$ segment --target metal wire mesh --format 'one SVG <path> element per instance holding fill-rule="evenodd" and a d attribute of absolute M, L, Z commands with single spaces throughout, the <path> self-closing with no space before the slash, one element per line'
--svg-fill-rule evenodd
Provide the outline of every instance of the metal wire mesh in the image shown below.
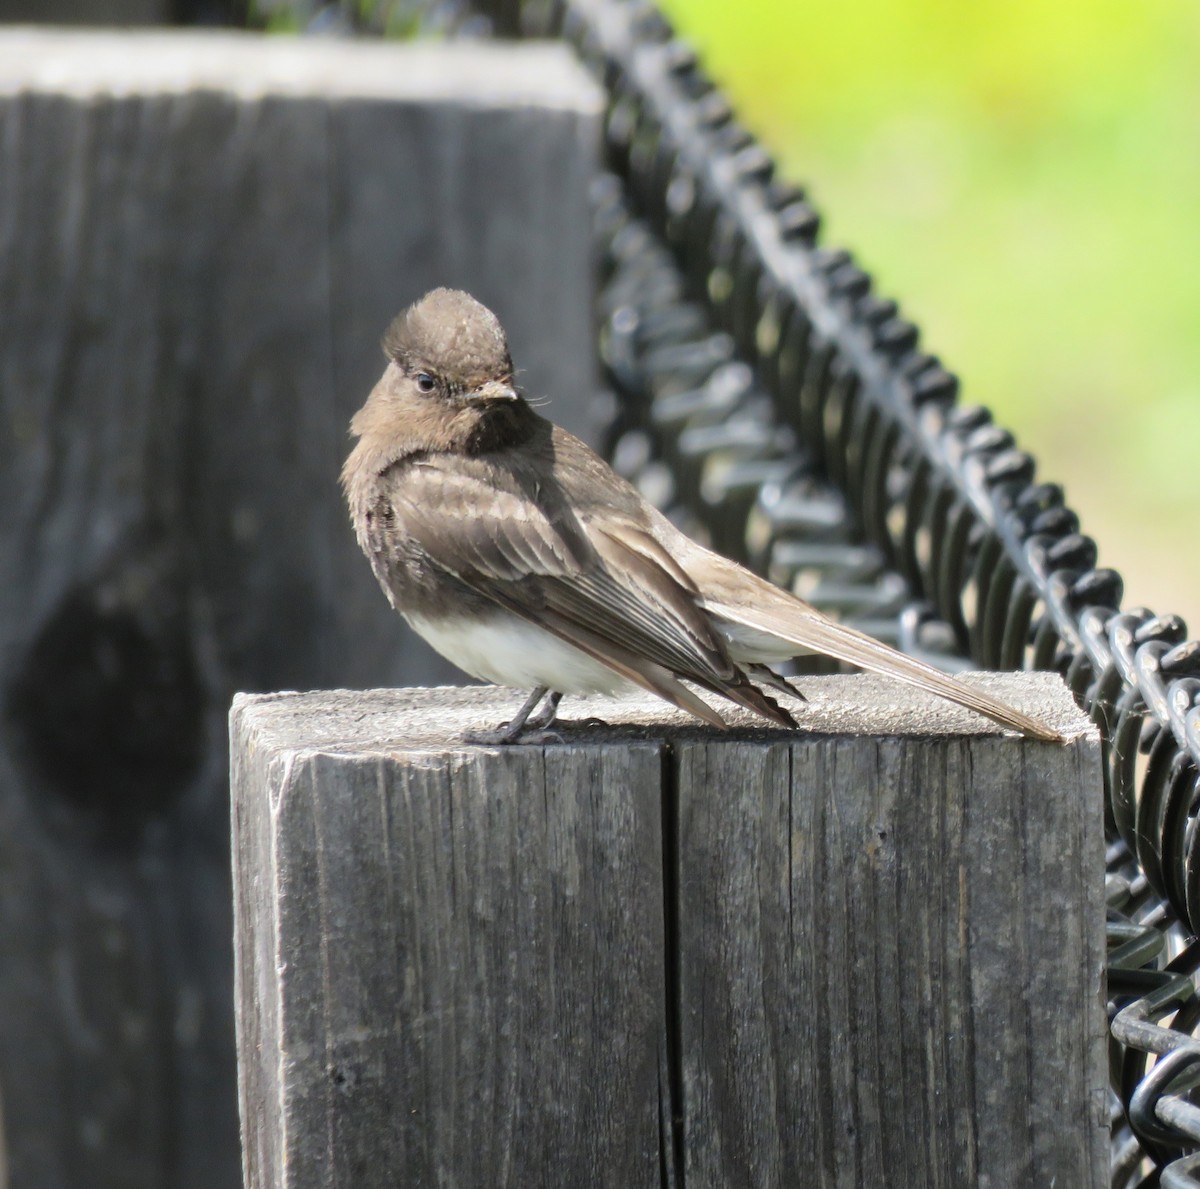
<path fill-rule="evenodd" d="M 595 185 L 595 231 L 603 267 L 597 310 L 599 352 L 618 407 L 607 445 L 613 463 L 683 526 L 839 617 L 947 668 L 1053 669 L 1062 673 L 1103 734 L 1107 837 L 1108 951 L 1113 1186 L 1200 1186 L 1200 1109 L 1188 1096 L 1200 1080 L 1197 924 L 1200 917 L 1200 650 L 1178 617 L 1121 608 L 1121 578 L 1096 566 L 1097 552 L 1055 484 L 1038 481 L 1033 460 L 983 408 L 957 404 L 957 380 L 920 345 L 918 331 L 846 251 L 819 245 L 819 218 L 802 189 L 786 183 L 655 7 L 645 0 L 440 0 L 419 4 L 426 26 L 447 34 L 557 36 L 571 43 L 608 92 L 607 141 L 611 171 Z M 355 20 L 383 27 L 382 2 L 354 8 Z"/>

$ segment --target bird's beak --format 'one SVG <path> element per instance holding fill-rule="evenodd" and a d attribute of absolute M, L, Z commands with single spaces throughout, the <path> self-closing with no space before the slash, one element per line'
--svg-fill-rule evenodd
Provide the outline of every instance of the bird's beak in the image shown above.
<path fill-rule="evenodd" d="M 511 384 L 500 381 L 487 381 L 476 389 L 471 395 L 472 401 L 509 401 L 518 399 L 518 393 Z"/>

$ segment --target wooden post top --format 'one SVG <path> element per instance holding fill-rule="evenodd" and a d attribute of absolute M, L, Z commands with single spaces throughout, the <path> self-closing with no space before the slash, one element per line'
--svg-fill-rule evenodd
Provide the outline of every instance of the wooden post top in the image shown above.
<path fill-rule="evenodd" d="M 721 712 L 731 723 L 728 733 L 717 732 L 654 696 L 564 698 L 559 711 L 559 726 L 567 746 L 727 737 L 739 741 L 786 742 L 833 736 L 908 737 L 968 737 L 1016 735 L 969 710 L 879 676 L 863 674 L 802 678 L 797 681 L 807 700 L 792 707 L 802 725 L 795 731 L 767 725 L 748 712 L 721 700 Z M 237 694 L 230 714 L 233 721 L 273 750 L 368 754 L 390 749 L 443 751 L 460 745 L 464 731 L 495 726 L 513 715 L 523 699 L 523 692 L 487 686 Z M 962 678 L 1053 726 L 1070 742 L 1097 732 L 1056 673 L 1038 672 L 964 674 Z M 582 725 L 592 715 L 608 725 Z M 1060 746 L 1019 740 L 1040 747 Z"/>
<path fill-rule="evenodd" d="M 154 30 L 95 31 L 31 27 L 0 29 L 0 94 L 22 91 L 75 95 L 116 95 L 179 94 L 200 89 L 249 97 L 266 93 L 327 99 L 360 98 L 473 105 L 543 107 L 598 116 L 605 106 L 602 92 L 566 46 L 551 43 L 417 42 L 370 42 L 361 40 L 275 37 L 236 31 Z"/>
<path fill-rule="evenodd" d="M 254 1189 L 397 1185 L 722 1185 L 961 1184 L 1105 1186 L 1108 1182 L 1108 1098 L 1105 1066 L 1102 785 L 1099 737 L 1056 674 L 1018 673 L 966 678 L 1063 732 L 1065 745 L 1025 740 L 946 702 L 872 675 L 803 678 L 800 730 L 761 727 L 739 710 L 722 733 L 649 696 L 564 700 L 564 745 L 495 748 L 462 744 L 463 731 L 497 726 L 520 707 L 522 691 L 474 687 L 239 695 L 233 706 L 233 823 L 241 1097 L 247 1185 Z"/>

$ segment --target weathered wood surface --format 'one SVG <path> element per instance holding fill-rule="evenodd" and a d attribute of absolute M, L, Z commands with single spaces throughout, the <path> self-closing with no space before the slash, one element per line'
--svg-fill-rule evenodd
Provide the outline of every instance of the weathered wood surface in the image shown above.
<path fill-rule="evenodd" d="M 551 411 L 582 426 L 592 389 L 587 183 L 597 161 L 599 95 L 565 48 L 400 47 L 208 34 L 57 34 L 22 30 L 0 33 L 0 800 L 0 1077 L 14 1185 L 221 1188 L 239 1180 L 230 942 L 226 710 L 234 690 L 454 680 L 453 671 L 405 634 L 354 543 L 337 485 L 349 418 L 383 367 L 377 338 L 398 307 L 437 282 L 467 285 L 502 313 L 530 389 L 557 397 Z"/>
<path fill-rule="evenodd" d="M 281 766 L 271 747 L 256 749 L 237 781 L 266 795 L 238 805 L 240 855 L 274 856 L 278 866 L 239 877 L 238 902 L 255 917 L 252 958 L 243 954 L 239 980 L 243 1043 L 261 1049 L 265 1060 L 247 1068 L 243 1092 L 249 1183 L 256 1185 L 534 1184 L 651 1186 L 659 1179 L 657 1086 L 664 957 L 657 751 L 653 746 L 422 756 L 406 766 L 376 756 L 346 757 L 304 752 L 303 738 Z M 270 1119 L 271 1107 L 283 1102 L 285 1117 Z"/>
<path fill-rule="evenodd" d="M 1054 676 L 1023 674 L 971 678 L 1067 732 L 1065 748 L 1019 740 L 961 710 L 873 677 L 806 678 L 803 731 L 761 730 L 738 712 L 736 729 L 720 737 L 653 699 L 564 701 L 566 719 L 598 713 L 610 726 L 566 728 L 564 745 L 500 750 L 461 745 L 464 729 L 495 725 L 515 711 L 521 695 L 492 689 L 340 692 L 239 697 L 232 710 L 236 929 L 241 1101 L 248 1186 L 650 1184 L 728 1186 L 1108 1184 L 1103 1001 L 1103 833 L 1098 739 Z"/>

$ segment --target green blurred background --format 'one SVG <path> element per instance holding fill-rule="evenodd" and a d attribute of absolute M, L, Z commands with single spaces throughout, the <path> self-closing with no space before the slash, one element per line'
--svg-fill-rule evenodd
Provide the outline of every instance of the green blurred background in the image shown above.
<path fill-rule="evenodd" d="M 847 5 L 794 0 L 662 0 L 681 33 L 694 43 L 749 125 L 777 155 L 786 174 L 808 186 L 825 219 L 824 242 L 848 246 L 922 329 L 925 345 L 962 376 L 964 401 L 986 404 L 1038 459 L 1040 476 L 1063 483 L 1086 531 L 1100 543 L 1100 562 L 1122 571 L 1127 600 L 1186 616 L 1193 636 L 1200 634 L 1200 113 L 1200 6 L 1193 0 L 863 0 Z"/>

